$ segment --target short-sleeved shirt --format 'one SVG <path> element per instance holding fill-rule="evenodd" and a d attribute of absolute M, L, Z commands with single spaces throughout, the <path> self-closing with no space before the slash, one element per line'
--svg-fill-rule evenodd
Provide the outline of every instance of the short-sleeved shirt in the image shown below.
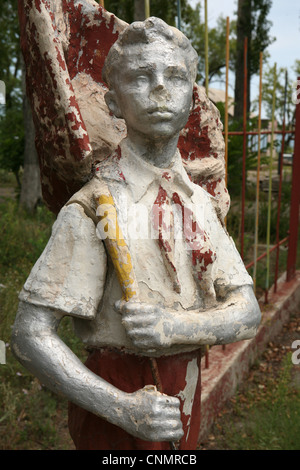
<path fill-rule="evenodd" d="M 115 153 L 96 168 L 95 176 L 82 190 L 78 192 L 60 212 L 54 225 L 51 237 L 44 251 L 32 270 L 20 294 L 20 300 L 52 309 L 73 317 L 76 332 L 88 347 L 114 347 L 139 354 L 125 332 L 121 316 L 114 308 L 114 303 L 122 297 L 122 290 L 113 265 L 97 230 L 96 217 L 90 217 L 89 212 L 95 215 L 97 207 L 95 202 L 101 193 L 101 185 L 104 180 L 113 198 L 117 210 L 118 220 L 129 250 L 138 287 L 139 301 L 151 304 L 160 304 L 179 313 L 203 309 L 203 298 L 194 274 L 190 255 L 185 239 L 176 228 L 180 225 L 175 215 L 174 221 L 175 229 L 174 260 L 181 289 L 180 293 L 176 291 L 166 266 L 158 241 L 151 230 L 151 220 L 148 216 L 158 196 L 159 188 L 163 187 L 167 193 L 176 192 L 185 205 L 192 209 L 199 225 L 208 235 L 215 257 L 210 273 L 218 300 L 230 291 L 244 285 L 252 285 L 252 281 L 231 238 L 218 217 L 215 199 L 199 186 L 191 182 L 184 168 L 179 151 L 175 154 L 169 169 L 161 169 L 136 156 L 125 138 Z M 177 345 L 163 351 L 164 355 L 192 350 L 197 346 Z"/>

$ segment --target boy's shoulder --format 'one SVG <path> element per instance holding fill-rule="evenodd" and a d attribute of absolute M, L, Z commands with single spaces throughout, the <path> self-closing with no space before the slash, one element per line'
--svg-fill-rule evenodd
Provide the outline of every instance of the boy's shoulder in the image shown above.
<path fill-rule="evenodd" d="M 93 166 L 90 178 L 67 202 L 64 207 L 76 203 L 82 206 L 90 217 L 95 218 L 97 207 L 97 200 L 102 194 L 106 194 L 108 191 L 108 183 L 113 180 L 113 181 L 124 182 L 125 180 L 118 163 L 121 157 L 120 149 L 118 146 L 107 158 Z"/>

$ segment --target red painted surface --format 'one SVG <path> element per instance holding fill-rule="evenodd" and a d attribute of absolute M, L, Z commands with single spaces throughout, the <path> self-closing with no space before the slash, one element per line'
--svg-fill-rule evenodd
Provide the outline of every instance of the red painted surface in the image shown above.
<path fill-rule="evenodd" d="M 157 197 L 154 203 L 151 214 L 151 218 L 154 229 L 158 232 L 158 243 L 161 250 L 171 270 L 174 274 L 174 283 L 178 289 L 179 283 L 176 274 L 176 268 L 173 262 L 173 252 L 172 248 L 170 244 L 171 240 L 167 240 L 173 232 L 172 220 L 172 215 L 166 216 L 166 212 L 164 206 L 165 204 L 170 206 L 170 202 L 166 192 L 160 185 Z M 168 236 L 164 236 L 165 233 Z"/>
<path fill-rule="evenodd" d="M 211 149 L 210 144 L 210 140 L 208 134 L 208 130 L 207 126 L 201 128 L 201 106 L 198 92 L 196 86 L 193 91 L 194 95 L 194 109 L 191 111 L 188 122 L 186 127 L 188 130 L 187 132 L 182 134 L 179 139 L 178 146 L 181 152 L 182 158 L 186 160 L 194 160 L 197 158 L 203 158 L 209 156 Z"/>
<path fill-rule="evenodd" d="M 162 175 L 162 178 L 166 179 L 168 182 L 171 178 L 171 177 L 168 172 L 164 172 Z"/>
<path fill-rule="evenodd" d="M 49 208 L 56 214 L 62 206 L 83 184 L 90 170 L 90 166 L 82 163 L 91 154 L 92 150 L 71 81 L 78 72 L 88 73 L 95 82 L 102 83 L 101 71 L 106 54 L 118 35 L 117 19 L 97 6 L 86 9 L 83 1 L 62 0 L 65 23 L 69 26 L 68 49 L 64 50 L 61 41 L 61 36 L 57 30 L 53 13 L 49 9 L 49 3 L 45 0 L 19 0 L 19 13 L 21 37 L 21 46 L 26 67 L 27 87 L 27 94 L 31 102 L 36 132 L 36 146 L 40 162 L 43 197 Z M 43 53 L 42 43 L 45 37 L 53 43 L 53 49 Z M 48 21 L 42 25 L 39 14 Z M 62 96 L 68 96 L 68 105 L 62 100 Z M 40 30 L 46 25 L 48 30 Z"/>
<path fill-rule="evenodd" d="M 194 107 L 190 114 L 187 124 L 179 139 L 178 144 L 183 160 L 187 162 L 209 157 L 212 158 L 220 158 L 220 149 L 216 149 L 212 146 L 212 142 L 210 137 L 208 125 L 202 122 L 202 114 L 208 112 L 207 103 L 202 102 L 200 98 L 198 89 L 195 85 L 193 93 L 194 97 Z M 219 196 L 224 193 L 224 187 L 219 184 L 223 181 L 220 179 L 210 178 L 208 179 L 202 178 L 200 174 L 199 177 L 193 178 L 193 182 L 201 186 L 202 187 L 213 196 Z M 215 128 L 214 133 L 220 124 L 218 118 L 215 118 Z"/>
<path fill-rule="evenodd" d="M 36 146 L 40 162 L 43 197 L 51 210 L 57 213 L 65 202 L 82 186 L 88 175 L 90 167 L 83 162 L 93 153 L 72 85 L 72 81 L 80 71 L 88 74 L 95 83 L 106 85 L 102 79 L 102 66 L 109 50 L 126 24 L 99 6 L 87 6 L 83 0 L 62 0 L 64 22 L 67 26 L 67 34 L 57 30 L 55 16 L 46 0 L 19 0 L 19 11 L 21 38 L 21 45 L 25 60 L 27 80 L 27 93 L 31 102 L 36 132 Z M 212 148 L 208 127 L 201 122 L 201 113 L 207 110 L 207 106 L 200 101 L 197 86 L 194 90 L 195 105 L 186 127 L 179 140 L 179 146 L 183 159 L 190 160 L 206 157 L 218 158 L 218 152 Z M 214 180 L 204 181 L 199 178 L 195 183 L 200 184 L 213 195 L 220 195 L 219 182 Z M 41 48 L 41 39 L 50 37 L 54 48 L 44 53 Z M 48 20 L 41 28 L 40 14 Z M 67 103 L 62 101 L 61 97 L 68 95 Z"/>
<path fill-rule="evenodd" d="M 182 219 L 184 234 L 186 240 L 188 244 L 192 247 L 191 252 L 193 265 L 196 269 L 198 278 L 200 281 L 202 278 L 202 273 L 206 271 L 209 265 L 212 265 L 216 258 L 216 253 L 207 247 L 206 243 L 208 240 L 208 236 L 204 230 L 200 227 L 195 219 L 192 211 L 188 207 L 184 206 L 178 194 L 174 192 L 173 197 L 173 201 L 181 207 L 182 215 Z"/>
<path fill-rule="evenodd" d="M 117 30 L 115 30 L 116 23 L 116 19 L 114 15 L 110 15 L 108 19 L 103 9 L 99 6 L 93 10 L 90 8 L 88 13 L 84 13 L 83 2 L 75 2 L 79 4 L 77 7 L 74 0 L 63 0 L 63 4 L 64 14 L 68 19 L 70 27 L 70 43 L 67 56 L 67 64 L 71 79 L 75 77 L 79 72 L 84 72 L 91 76 L 94 81 L 102 83 L 102 70 L 104 62 L 109 50 L 119 35 Z"/>
<path fill-rule="evenodd" d="M 149 442 L 135 438 L 119 428 L 70 403 L 69 412 L 69 425 L 70 433 L 78 450 L 170 450 L 169 442 Z M 180 443 L 179 450 L 195 450 L 197 445 L 200 423 L 201 399 L 200 401 L 201 375 L 199 373 L 195 395 L 192 407 L 192 418 L 183 412 L 183 404 L 180 393 L 184 390 L 187 385 L 186 376 L 188 363 L 196 358 L 200 369 L 200 351 L 179 355 L 157 358 L 157 364 L 164 393 L 173 396 L 178 396 L 181 404 L 181 417 L 185 434 Z M 86 363 L 87 367 L 113 385 L 127 393 L 134 392 L 153 382 L 150 360 L 144 357 L 129 355 L 122 352 L 103 350 L 93 352 L 89 357 Z"/>

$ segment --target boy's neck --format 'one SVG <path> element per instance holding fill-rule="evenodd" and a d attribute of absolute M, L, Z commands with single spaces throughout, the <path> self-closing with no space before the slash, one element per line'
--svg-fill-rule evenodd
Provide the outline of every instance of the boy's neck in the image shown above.
<path fill-rule="evenodd" d="M 135 155 L 143 159 L 148 163 L 160 168 L 168 168 L 170 165 L 177 149 L 179 135 L 176 135 L 170 138 L 166 139 L 163 138 L 159 139 L 154 139 L 148 140 L 143 137 L 138 136 L 134 135 L 134 139 L 129 132 L 127 138 L 129 144 Z"/>

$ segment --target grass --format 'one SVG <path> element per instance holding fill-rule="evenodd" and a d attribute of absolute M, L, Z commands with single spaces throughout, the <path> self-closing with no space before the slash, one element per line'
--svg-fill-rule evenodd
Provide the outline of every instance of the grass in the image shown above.
<path fill-rule="evenodd" d="M 0 365 L 0 450 L 31 449 L 72 449 L 73 447 L 67 428 L 67 401 L 55 395 L 45 388 L 17 362 L 11 353 L 9 344 L 11 331 L 18 305 L 18 295 L 33 265 L 43 250 L 49 238 L 54 217 L 45 207 L 39 207 L 34 215 L 20 209 L 15 201 L 8 199 L 0 204 L 1 231 L 0 252 L 0 339 L 6 343 L 6 365 Z M 274 447 L 291 445 L 291 438 L 280 444 L 285 434 L 291 434 L 288 428 L 292 416 L 299 417 L 299 407 L 287 388 L 289 369 L 286 363 L 274 394 L 265 397 L 248 409 L 246 415 L 240 408 L 239 412 L 247 428 L 240 432 L 229 427 L 228 442 L 234 448 L 239 448 L 240 444 L 234 443 L 239 434 L 249 436 L 249 442 L 246 437 L 242 439 L 247 449 L 254 445 L 258 448 L 262 448 L 271 442 Z M 72 324 L 68 317 L 62 321 L 59 331 L 60 336 L 83 361 L 87 354 L 73 333 Z M 261 286 L 263 285 L 265 268 L 262 263 L 259 272 Z M 251 246 L 251 234 L 247 234 L 247 253 Z M 282 269 L 285 268 L 285 252 L 281 256 Z M 299 435 L 299 424 L 293 422 L 292 424 Z M 236 407 L 240 406 L 238 401 Z"/>
<path fill-rule="evenodd" d="M 61 449 L 73 447 L 66 428 L 67 416 L 67 401 L 58 397 L 42 386 L 39 381 L 26 371 L 13 356 L 9 347 L 11 331 L 18 305 L 18 295 L 33 265 L 43 250 L 49 238 L 54 217 L 45 207 L 39 207 L 34 216 L 19 208 L 15 202 L 8 199 L 0 205 L 0 215 L 2 226 L 2 232 L 0 242 L 0 339 L 6 343 L 6 365 L 0 365 L 0 450 L 25 449 Z M 60 334 L 77 355 L 83 359 L 85 355 L 80 343 L 74 335 L 70 319 L 65 318 L 60 327 Z"/>
<path fill-rule="evenodd" d="M 289 339 L 286 337 L 287 345 L 281 345 L 279 340 L 277 348 L 273 343 L 261 359 L 252 367 L 248 380 L 242 384 L 241 389 L 228 403 L 215 424 L 210 437 L 207 442 L 202 444 L 202 448 L 212 450 L 299 450 L 300 446 L 300 389 L 294 378 L 299 376 L 299 367 L 292 364 Z M 298 317 L 297 324 L 299 329 L 300 322 Z"/>
<path fill-rule="evenodd" d="M 250 395 L 249 391 L 245 396 L 248 400 L 249 407 L 244 408 L 237 400 L 236 406 L 236 410 L 244 420 L 239 432 L 234 432 L 229 427 L 226 429 L 228 446 L 232 449 L 241 450 L 299 450 L 300 444 L 300 391 L 291 388 L 291 372 L 293 367 L 290 354 L 285 357 L 278 377 L 275 383 L 273 378 L 269 378 L 265 384 L 260 384 L 262 388 L 258 388 L 259 395 Z"/>

